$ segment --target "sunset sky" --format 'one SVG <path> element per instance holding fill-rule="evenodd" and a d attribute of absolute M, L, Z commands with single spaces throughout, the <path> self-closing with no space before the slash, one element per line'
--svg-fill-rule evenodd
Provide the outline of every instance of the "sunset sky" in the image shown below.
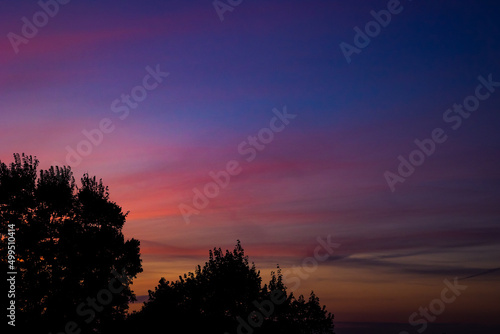
<path fill-rule="evenodd" d="M 277 263 L 287 271 L 313 256 L 321 238 L 340 246 L 299 284 L 296 293 L 308 294 L 312 288 L 338 322 L 387 322 L 407 324 L 411 314 L 440 296 L 446 281 L 456 278 L 467 287 L 434 321 L 439 323 L 452 322 L 499 324 L 500 294 L 500 265 L 500 107 L 500 3 L 496 1 L 442 1 L 420 0 L 384 1 L 292 0 L 244 1 L 219 16 L 211 0 L 181 1 L 70 1 L 56 9 L 37 29 L 29 38 L 23 37 L 23 24 L 44 18 L 36 1 L 0 2 L 0 130 L 0 161 L 10 163 L 15 152 L 37 156 L 42 167 L 70 164 L 77 180 L 85 173 L 101 178 L 110 189 L 111 199 L 130 212 L 124 231 L 126 238 L 140 239 L 144 271 L 135 281 L 133 288 L 139 298 L 155 287 L 161 276 L 171 280 L 205 262 L 212 247 L 232 248 L 238 239 L 266 282 Z M 225 171 L 229 164 L 234 174 L 203 208 L 192 203 L 197 191 L 204 192 L 213 179 L 209 174 Z M 383 25 L 372 23 L 369 41 L 355 34 L 383 10 L 388 13 L 393 12 Z M 186 222 L 181 211 L 188 206 L 195 211 Z M 357 49 L 346 58 L 340 43 Z M 427 153 L 413 153 L 418 147 L 414 140 L 422 142 Z M 418 164 L 408 173 L 409 159 Z"/>

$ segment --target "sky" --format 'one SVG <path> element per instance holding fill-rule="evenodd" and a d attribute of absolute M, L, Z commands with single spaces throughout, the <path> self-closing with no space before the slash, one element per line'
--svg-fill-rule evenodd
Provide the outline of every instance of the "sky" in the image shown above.
<path fill-rule="evenodd" d="M 496 1 L 408 1 L 269 0 L 265 1 L 48 1 L 0 1 L 0 161 L 9 163 L 16 152 L 37 156 L 43 169 L 53 165 L 70 165 L 77 180 L 85 173 L 99 177 L 109 186 L 111 198 L 130 214 L 124 228 L 125 237 L 140 239 L 143 270 L 132 287 L 141 301 L 162 277 L 173 280 L 207 261 L 209 248 L 232 249 L 238 239 L 266 282 L 278 263 L 297 294 L 314 291 L 338 322 L 400 323 L 413 334 L 424 325 L 408 323 L 421 306 L 437 312 L 430 323 L 458 323 L 500 325 L 499 253 L 500 249 L 500 155 L 500 106 L 500 4 Z M 457 292 L 453 302 L 443 302 L 442 291 Z M 467 287 L 453 291 L 448 284 Z M 420 314 L 413 321 L 426 321 Z"/>

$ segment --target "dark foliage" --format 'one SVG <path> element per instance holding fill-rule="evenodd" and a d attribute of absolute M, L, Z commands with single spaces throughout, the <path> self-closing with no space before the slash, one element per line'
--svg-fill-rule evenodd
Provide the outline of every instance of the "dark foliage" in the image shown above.
<path fill-rule="evenodd" d="M 17 315 L 16 327 L 21 333 L 36 332 L 64 332 L 68 323 L 74 321 L 81 333 L 104 333 L 117 322 L 125 318 L 129 301 L 136 299 L 129 286 L 136 275 L 142 271 L 138 240 L 125 240 L 121 231 L 127 215 L 116 203 L 110 201 L 107 186 L 86 174 L 81 180 L 81 187 L 76 187 L 70 167 L 55 167 L 37 172 L 38 160 L 30 156 L 15 154 L 13 163 L 9 165 L 0 162 L 0 248 L 2 272 L 8 272 L 7 249 L 8 226 L 15 225 L 16 281 L 16 299 Z M 90 306 L 89 298 L 96 299 L 96 307 Z M 110 282 L 114 283 L 114 293 L 108 292 Z M 118 281 L 115 276 L 121 277 L 122 282 Z M 111 300 L 105 299 L 111 295 Z"/>
<path fill-rule="evenodd" d="M 308 299 L 288 293 L 279 266 L 268 284 L 262 285 L 262 279 L 254 264 L 250 264 L 239 241 L 233 251 L 217 249 L 209 252 L 209 259 L 204 265 L 172 282 L 161 279 L 154 291 L 149 291 L 149 299 L 141 310 L 127 317 L 128 302 L 136 300 L 130 286 L 134 277 L 142 271 L 138 240 L 125 240 L 121 231 L 127 216 L 118 205 L 109 199 L 108 187 L 86 174 L 81 178 L 81 186 L 77 188 L 70 167 L 53 167 L 38 172 L 38 160 L 30 156 L 15 154 L 13 163 L 9 165 L 0 162 L 0 263 L 2 272 L 12 271 L 8 258 L 8 228 L 15 226 L 16 307 L 17 311 L 16 328 L 20 333 L 38 332 L 49 333 L 139 333 L 168 332 L 180 329 L 185 333 L 273 333 L 302 334 L 306 333 L 333 334 L 333 315 L 327 312 L 312 291 Z M 2 291 L 7 291 L 6 281 L 2 279 Z"/>
<path fill-rule="evenodd" d="M 312 292 L 307 300 L 301 295 L 297 299 L 292 293 L 288 293 L 278 265 L 278 272 L 273 272 L 270 282 L 262 287 L 260 273 L 254 265 L 250 266 L 239 241 L 233 251 L 217 249 L 209 252 L 209 261 L 202 267 L 198 266 L 195 271 L 184 275 L 174 282 L 169 282 L 162 278 L 154 291 L 149 291 L 149 299 L 140 312 L 134 313 L 129 317 L 127 325 L 128 332 L 152 332 L 157 328 L 181 328 L 184 333 L 282 333 L 295 334 L 316 333 L 320 334 L 333 333 L 333 315 L 320 306 L 318 297 Z"/>

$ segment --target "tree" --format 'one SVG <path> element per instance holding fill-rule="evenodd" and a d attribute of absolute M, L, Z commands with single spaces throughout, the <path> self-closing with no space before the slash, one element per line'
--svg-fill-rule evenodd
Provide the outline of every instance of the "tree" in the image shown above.
<path fill-rule="evenodd" d="M 261 286 L 261 277 L 254 264 L 250 265 L 239 240 L 233 251 L 226 250 L 225 254 L 220 248 L 209 251 L 209 259 L 203 267 L 198 266 L 195 271 L 185 274 L 176 281 L 166 281 L 163 277 L 154 291 L 149 291 L 149 299 L 140 311 L 132 314 L 128 320 L 127 328 L 131 334 L 138 331 L 149 332 L 159 328 L 182 328 L 185 333 L 207 332 L 212 333 L 287 333 L 308 334 L 313 333 L 322 334 L 333 333 L 333 315 L 327 312 L 324 306 L 320 306 L 318 297 L 312 292 L 307 302 L 302 295 L 297 300 L 292 293 L 288 294 L 279 265 L 276 272 L 272 272 L 272 277 L 268 285 Z"/>
<path fill-rule="evenodd" d="M 0 161 L 0 220 L 1 236 L 0 249 L 2 270 L 7 270 L 8 227 L 14 227 L 15 233 L 16 300 L 17 316 L 16 327 L 25 332 L 29 330 L 57 333 L 66 331 L 65 327 L 69 324 L 85 333 L 103 333 L 116 322 L 124 319 L 128 308 L 128 302 L 136 299 L 130 287 L 133 279 L 142 271 L 138 239 L 125 240 L 121 231 L 127 216 L 118 205 L 109 199 L 108 187 L 87 174 L 83 175 L 80 188 L 76 186 L 70 167 L 55 167 L 37 172 L 39 162 L 36 157 L 14 154 L 14 162 L 8 165 Z"/>

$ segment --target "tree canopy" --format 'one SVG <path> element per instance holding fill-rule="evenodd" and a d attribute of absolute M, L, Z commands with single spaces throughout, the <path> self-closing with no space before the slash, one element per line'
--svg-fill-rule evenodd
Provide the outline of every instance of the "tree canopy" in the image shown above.
<path fill-rule="evenodd" d="M 130 287 L 133 278 L 142 271 L 138 239 L 125 240 L 121 231 L 127 216 L 118 205 L 109 199 L 108 187 L 87 174 L 83 175 L 80 187 L 76 185 L 71 169 L 67 167 L 53 167 L 38 172 L 38 160 L 30 156 L 15 154 L 13 163 L 7 165 L 0 161 L 0 208 L 1 236 L 0 249 L 2 270 L 8 272 L 7 253 L 7 227 L 15 227 L 16 307 L 18 311 L 16 325 L 23 332 L 30 330 L 56 333 L 65 332 L 66 325 L 86 333 L 103 333 L 115 323 L 125 318 L 129 302 L 136 299 Z"/>
<path fill-rule="evenodd" d="M 316 333 L 320 334 L 333 333 L 333 315 L 320 305 L 318 297 L 312 291 L 308 299 L 301 295 L 297 299 L 293 293 L 288 293 L 279 266 L 268 284 L 261 286 L 260 271 L 257 271 L 254 264 L 250 265 L 239 240 L 233 251 L 226 250 L 224 253 L 219 247 L 209 251 L 209 260 L 202 266 L 198 266 L 195 271 L 185 274 L 175 281 L 166 281 L 163 277 L 154 291 L 149 291 L 149 299 L 140 311 L 131 315 L 127 326 L 130 333 L 140 330 L 147 332 L 152 331 L 156 328 L 182 328 L 185 333 L 207 332 L 212 333 L 246 333 L 280 333 L 297 334 Z"/>
<path fill-rule="evenodd" d="M 4 272 L 16 271 L 15 298 L 17 314 L 16 327 L 20 332 L 71 333 L 129 333 L 156 332 L 158 327 L 167 331 L 180 328 L 187 333 L 253 333 L 322 334 L 333 333 L 333 315 L 320 305 L 319 299 L 312 291 L 308 298 L 288 292 L 279 265 L 268 283 L 263 285 L 260 273 L 249 261 L 239 240 L 232 251 L 215 248 L 209 251 L 209 261 L 174 281 L 160 280 L 154 291 L 149 291 L 149 299 L 140 311 L 127 316 L 128 303 L 136 300 L 130 284 L 142 269 L 138 239 L 125 240 L 122 231 L 128 213 L 110 199 L 108 189 L 102 181 L 84 174 L 77 186 L 70 167 L 54 167 L 38 171 L 39 161 L 31 156 L 15 154 L 14 161 L 8 165 L 0 161 L 0 269 Z M 6 280 L 2 280 L 2 286 L 6 286 Z"/>

